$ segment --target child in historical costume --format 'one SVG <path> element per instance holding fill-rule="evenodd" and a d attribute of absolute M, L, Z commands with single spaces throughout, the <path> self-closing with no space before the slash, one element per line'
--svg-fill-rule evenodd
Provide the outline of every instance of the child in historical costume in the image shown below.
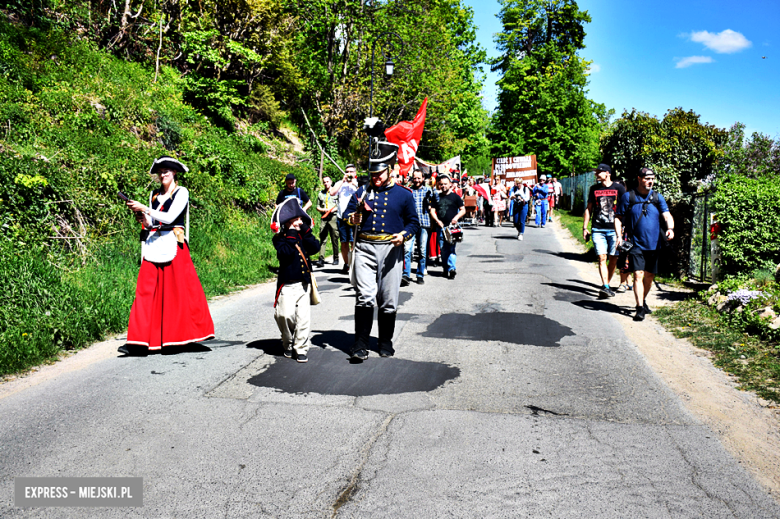
<path fill-rule="evenodd" d="M 287 199 L 277 206 L 272 218 L 272 228 L 277 234 L 272 238 L 279 262 L 279 270 L 275 303 L 275 319 L 282 335 L 283 350 L 285 357 L 291 358 L 295 352 L 296 360 L 301 363 L 307 362 L 307 355 L 310 344 L 309 337 L 310 331 L 312 268 L 309 256 L 320 251 L 320 241 L 315 238 L 311 231 L 312 222 L 309 216 L 305 213 L 296 199 Z"/>
<path fill-rule="evenodd" d="M 173 158 L 165 156 L 154 161 L 149 173 L 160 177 L 161 187 L 151 193 L 148 207 L 136 201 L 128 201 L 127 206 L 135 212 L 136 219 L 143 224 L 142 238 L 142 261 L 137 282 L 135 299 L 131 309 L 126 345 L 120 348 L 121 353 L 144 353 L 149 350 L 159 350 L 164 347 L 182 345 L 214 338 L 214 326 L 203 289 L 192 262 L 189 250 L 189 224 L 188 220 L 189 194 L 187 189 L 178 185 L 175 180 L 176 174 L 189 171 L 182 163 Z"/>

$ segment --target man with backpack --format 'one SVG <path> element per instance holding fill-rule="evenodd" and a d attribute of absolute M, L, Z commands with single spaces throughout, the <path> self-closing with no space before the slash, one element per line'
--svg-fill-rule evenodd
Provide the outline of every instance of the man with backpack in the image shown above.
<path fill-rule="evenodd" d="M 280 205 L 285 199 L 293 197 L 298 198 L 300 205 L 305 213 L 312 206 L 312 202 L 306 192 L 295 185 L 297 181 L 294 174 L 291 173 L 286 175 L 285 180 L 285 188 L 280 191 L 276 199 L 276 206 Z"/>
<path fill-rule="evenodd" d="M 635 321 L 642 321 L 651 311 L 647 304 L 646 299 L 658 270 L 658 262 L 660 249 L 664 241 L 671 240 L 674 236 L 674 222 L 663 195 L 652 190 L 655 179 L 655 173 L 650 168 L 642 168 L 637 176 L 638 186 L 622 196 L 618 205 L 618 216 L 622 216 L 622 223 L 620 218 L 615 218 L 615 223 L 618 247 L 621 243 L 623 224 L 626 228 L 628 239 L 633 244 L 628 251 L 629 261 L 629 270 L 634 273 L 634 290 L 636 305 Z M 666 230 L 662 231 L 660 219 L 664 220 Z"/>

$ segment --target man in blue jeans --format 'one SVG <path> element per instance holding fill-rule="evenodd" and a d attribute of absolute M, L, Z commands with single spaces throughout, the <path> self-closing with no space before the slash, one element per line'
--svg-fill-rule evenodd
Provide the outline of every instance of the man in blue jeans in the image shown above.
<path fill-rule="evenodd" d="M 536 212 L 535 223 L 537 228 L 544 228 L 547 219 L 548 207 L 548 200 L 549 194 L 546 182 L 547 176 L 543 174 L 539 176 L 539 182 L 533 189 L 533 195 Z"/>
<path fill-rule="evenodd" d="M 594 247 L 599 259 L 599 271 L 603 285 L 599 293 L 599 298 L 603 299 L 616 296 L 615 292 L 609 286 L 617 264 L 617 236 L 615 224 L 617 204 L 626 191 L 623 185 L 611 181 L 611 167 L 606 164 L 599 164 L 595 171 L 597 183 L 589 189 L 587 208 L 584 213 L 583 236 L 587 242 L 588 236 L 588 225 L 591 215 L 593 215 L 592 227 L 591 231 Z"/>
<path fill-rule="evenodd" d="M 438 239 L 442 254 L 442 260 L 445 276 L 449 279 L 454 279 L 456 275 L 456 243 L 450 243 L 444 239 L 444 228 L 451 224 L 454 225 L 466 214 L 465 205 L 461 197 L 452 191 L 452 184 L 449 175 L 442 175 L 438 177 L 438 184 L 440 191 L 438 200 L 433 203 L 430 210 L 430 214 L 438 226 Z"/>
<path fill-rule="evenodd" d="M 413 254 L 415 246 L 415 242 L 419 243 L 421 254 L 416 272 L 417 284 L 424 285 L 424 276 L 426 267 L 427 249 L 430 224 L 429 210 L 432 204 L 438 201 L 438 195 L 429 187 L 424 184 L 423 172 L 418 169 L 413 172 L 410 186 L 420 223 L 420 230 L 405 243 L 405 252 L 404 273 L 400 286 L 408 286 L 411 281 L 411 267 Z"/>

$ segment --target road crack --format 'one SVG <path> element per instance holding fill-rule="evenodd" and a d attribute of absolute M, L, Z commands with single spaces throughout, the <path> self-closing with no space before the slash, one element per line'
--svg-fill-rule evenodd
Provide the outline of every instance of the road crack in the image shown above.
<path fill-rule="evenodd" d="M 366 443 L 361 450 L 360 461 L 357 467 L 353 472 L 348 484 L 344 488 L 339 495 L 333 505 L 333 509 L 332 518 L 336 517 L 340 508 L 349 502 L 359 490 L 359 483 L 363 469 L 368 461 L 371 450 L 380 437 L 386 432 L 390 424 L 397 414 L 390 414 L 383 422 L 375 433 Z"/>

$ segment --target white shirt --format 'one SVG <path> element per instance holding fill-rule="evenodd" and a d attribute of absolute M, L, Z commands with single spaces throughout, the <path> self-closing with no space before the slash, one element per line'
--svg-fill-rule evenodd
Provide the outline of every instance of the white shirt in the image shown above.
<path fill-rule="evenodd" d="M 346 209 L 351 197 L 358 189 L 356 185 L 351 183 L 343 182 L 337 193 L 338 199 L 338 211 L 337 215 L 340 220 L 343 214 Z"/>
<path fill-rule="evenodd" d="M 151 209 L 151 200 L 149 214 L 153 220 L 153 224 L 159 223 L 164 224 L 172 224 L 185 208 L 188 202 L 189 196 L 188 190 L 184 187 L 179 186 L 173 191 L 176 195 L 168 211 L 164 212 Z M 166 194 L 162 194 L 156 197 L 160 208 L 170 197 Z"/>
<path fill-rule="evenodd" d="M 562 185 L 560 182 L 556 181 L 555 183 L 554 181 L 554 194 L 557 195 L 561 195 L 562 193 Z"/>

